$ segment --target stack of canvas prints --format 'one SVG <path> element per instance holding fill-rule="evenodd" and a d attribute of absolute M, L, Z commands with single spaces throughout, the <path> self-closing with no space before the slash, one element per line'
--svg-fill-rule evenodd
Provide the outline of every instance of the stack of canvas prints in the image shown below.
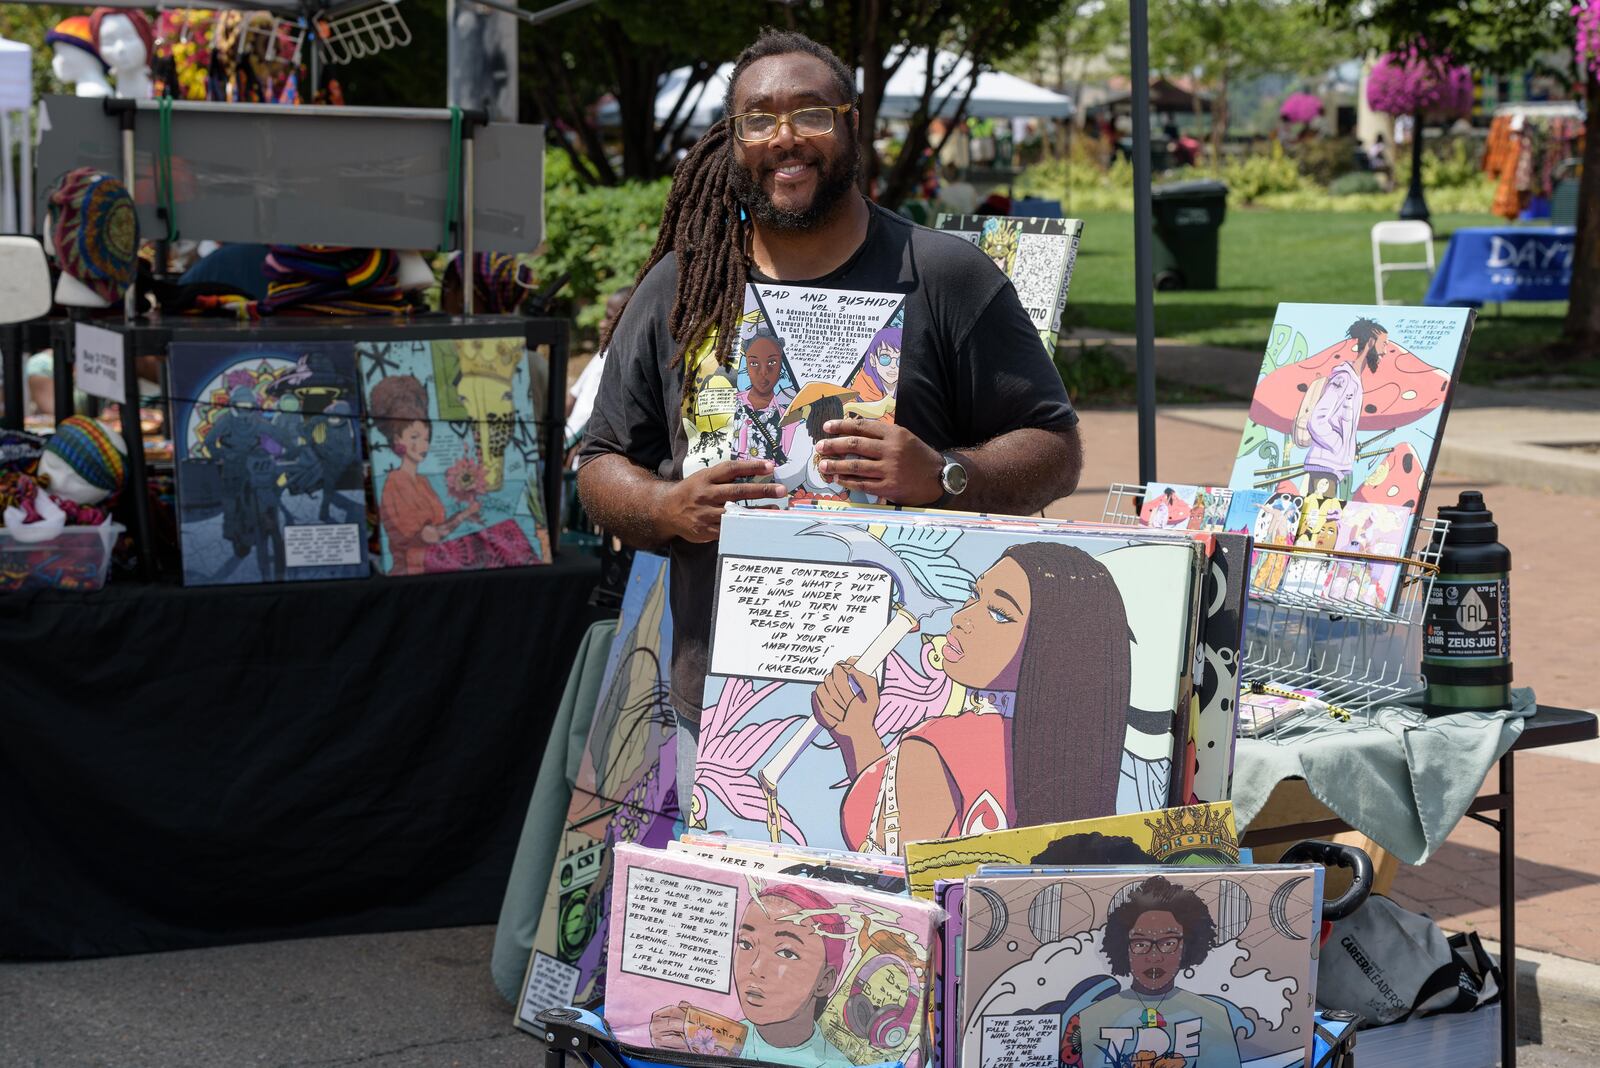
<path fill-rule="evenodd" d="M 359 422 L 361 401 L 352 346 L 346 342 L 273 343 L 174 343 L 168 350 L 181 550 L 184 584 L 201 585 L 365 577 L 369 572 Z"/>
<path fill-rule="evenodd" d="M 1044 869 L 985 872 L 966 881 L 962 1005 L 963 1060 L 965 1068 L 1123 1068 L 1145 1064 L 1161 1068 L 1288 1068 L 1306 1063 L 1312 1040 L 1316 945 L 1320 926 L 1321 868 L 1285 866 L 1100 870 Z"/>
<path fill-rule="evenodd" d="M 743 837 L 897 854 L 904 842 L 1161 807 L 1170 795 L 1178 730 L 1188 725 L 1204 551 L 1194 537 L 1003 518 L 926 516 L 850 509 L 732 512 L 723 520 L 710 662 L 690 825 Z"/>
<path fill-rule="evenodd" d="M 397 576 L 546 564 L 551 559 L 539 475 L 539 450 L 529 358 L 521 337 L 359 344 L 357 349 L 369 421 L 368 439 L 381 535 L 383 573 Z"/>
<path fill-rule="evenodd" d="M 840 883 L 760 872 L 694 856 L 624 846 L 617 848 L 617 892 L 612 896 L 607 975 L 607 1022 L 622 1045 L 636 1049 L 820 1068 L 896 1063 L 920 1057 L 926 1016 L 923 1011 L 938 911 L 931 903 L 854 888 Z"/>
<path fill-rule="evenodd" d="M 1012 282 L 1019 298 L 1050 354 L 1054 355 L 1083 225 L 1082 220 L 943 214 L 936 221 L 936 228 L 951 232 L 977 245 Z"/>
<path fill-rule="evenodd" d="M 675 720 L 668 699 L 672 628 L 667 596 L 668 564 L 663 557 L 641 552 L 635 555 L 606 672 L 573 789 L 565 827 L 535 934 L 518 1015 L 518 1026 L 533 1030 L 538 1012 L 583 1001 L 603 993 L 608 906 L 613 878 L 613 846 L 631 841 L 661 847 L 671 840 L 679 815 L 675 783 Z"/>

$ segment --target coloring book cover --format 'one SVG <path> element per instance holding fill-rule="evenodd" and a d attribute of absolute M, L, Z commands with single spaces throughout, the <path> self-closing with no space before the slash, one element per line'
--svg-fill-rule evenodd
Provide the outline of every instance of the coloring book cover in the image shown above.
<path fill-rule="evenodd" d="M 965 903 L 965 957 L 961 982 L 963 1057 L 965 1068 L 1056 1068 L 1063 1063 L 1086 1068 L 1238 1068 L 1286 1068 L 1305 1064 L 1312 1040 L 1315 950 L 1320 929 L 1321 868 L 1287 866 L 1068 871 L 1055 874 L 981 874 L 968 880 Z"/>
<path fill-rule="evenodd" d="M 613 867 L 612 846 L 626 841 L 661 847 L 671 840 L 679 814 L 676 792 L 675 719 L 668 698 L 672 627 L 668 598 L 669 563 L 662 556 L 641 552 L 635 554 L 587 743 L 579 765 L 561 844 L 534 937 L 517 1024 L 529 1030 L 540 1010 L 583 1002 L 603 993 L 608 906 Z"/>
<path fill-rule="evenodd" d="M 930 978 L 930 954 L 940 912 L 930 903 L 851 888 L 837 883 L 752 871 L 683 854 L 623 846 L 617 848 L 618 890 L 612 897 L 607 976 L 607 1022 L 623 1046 L 817 1068 L 841 1068 L 920 1058 L 925 1023 L 924 1000 Z"/>
<path fill-rule="evenodd" d="M 940 214 L 935 229 L 951 232 L 977 245 L 1012 282 L 1023 305 L 1052 358 L 1055 352 L 1083 226 L 1082 220 L 1025 217 Z"/>
<path fill-rule="evenodd" d="M 873 500 L 867 495 L 852 493 L 820 473 L 815 462 L 813 444 L 826 436 L 822 428 L 828 421 L 849 416 L 893 422 L 902 355 L 903 295 L 761 283 L 746 286 L 746 300 L 732 369 L 719 364 L 708 348 L 696 364 L 692 388 L 685 389 L 683 421 L 688 441 L 685 475 L 729 459 L 768 459 L 776 465 L 775 478 L 789 490 L 791 500 Z"/>
<path fill-rule="evenodd" d="M 177 343 L 168 347 L 183 584 L 192 586 L 367 577 L 369 573 L 366 512 L 359 427 L 360 398 L 352 345 L 332 342 L 236 343 Z"/>
<path fill-rule="evenodd" d="M 723 520 L 708 680 L 690 825 L 750 838 L 897 854 L 904 842 L 1160 807 L 1169 794 L 1180 694 L 1193 666 L 1200 550 L 1194 539 L 1109 529 L 1085 533 L 1024 520 L 962 522 L 946 517 L 815 510 L 780 512 L 733 511 Z"/>
<path fill-rule="evenodd" d="M 521 337 L 366 343 L 357 346 L 369 418 L 368 442 L 380 523 L 383 573 L 393 576 L 488 569 L 549 563 L 550 549 L 543 508 L 535 408 L 528 355 Z"/>
<path fill-rule="evenodd" d="M 1028 865 L 1174 864 L 1231 865 L 1239 862 L 1239 848 L 1231 801 L 1218 803 L 1008 829 L 955 838 L 906 842 L 905 851 L 912 894 L 931 900 L 936 881 L 962 879 L 975 874 L 983 864 Z"/>
<path fill-rule="evenodd" d="M 1469 309 L 1283 303 L 1278 307 L 1229 486 L 1235 489 L 1269 488 L 1306 495 L 1318 494 L 1313 479 L 1322 475 L 1332 486 L 1319 494 L 1343 501 L 1400 505 L 1421 514 L 1454 384 L 1458 376 L 1475 314 Z"/>

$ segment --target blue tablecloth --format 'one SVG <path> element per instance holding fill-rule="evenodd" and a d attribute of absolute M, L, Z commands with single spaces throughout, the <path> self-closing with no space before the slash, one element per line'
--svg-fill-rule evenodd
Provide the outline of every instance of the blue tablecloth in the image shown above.
<path fill-rule="evenodd" d="M 1475 306 L 1491 302 L 1567 300 L 1570 287 L 1575 233 L 1574 227 L 1505 227 L 1462 228 L 1453 234 L 1424 301 L 1429 306 Z"/>

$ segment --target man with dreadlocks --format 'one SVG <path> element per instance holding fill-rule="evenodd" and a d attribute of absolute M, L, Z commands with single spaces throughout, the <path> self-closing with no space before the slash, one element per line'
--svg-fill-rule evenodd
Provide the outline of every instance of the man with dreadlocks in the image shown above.
<path fill-rule="evenodd" d="M 835 484 L 899 504 L 1018 514 L 1033 513 L 1075 489 L 1082 462 L 1076 412 L 1013 287 L 981 251 L 961 238 L 921 228 L 869 202 L 858 189 L 861 143 L 853 73 L 831 52 L 801 34 L 768 30 L 740 55 L 731 74 L 723 118 L 700 139 L 678 167 L 656 243 L 623 314 L 601 340 L 608 355 L 580 461 L 579 487 L 588 515 L 634 547 L 670 549 L 673 640 L 672 699 L 679 716 L 679 803 L 688 809 L 707 660 L 718 532 L 724 504 L 784 497 L 771 459 L 734 459 L 682 475 L 688 444 L 681 414 L 686 381 L 710 367 L 733 367 L 747 282 L 789 284 L 903 295 L 905 308 L 895 422 L 834 417 L 823 424 L 815 448 L 820 474 Z"/>

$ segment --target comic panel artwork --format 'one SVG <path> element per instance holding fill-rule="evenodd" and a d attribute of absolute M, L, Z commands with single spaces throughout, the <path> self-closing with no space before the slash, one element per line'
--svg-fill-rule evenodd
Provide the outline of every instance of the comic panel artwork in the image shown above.
<path fill-rule="evenodd" d="M 1202 589 L 1201 664 L 1194 704 L 1194 719 L 1187 734 L 1184 773 L 1175 797 L 1187 804 L 1223 801 L 1231 797 L 1236 735 L 1241 685 L 1241 649 L 1245 623 L 1249 568 L 1249 539 L 1241 534 L 1223 532 L 1211 535 L 1212 549 L 1206 560 L 1206 573 Z M 1219 531 L 1225 519 L 1217 517 Z"/>
<path fill-rule="evenodd" d="M 612 896 L 607 985 L 607 1021 L 621 1044 L 659 1051 L 822 1068 L 901 1062 L 919 1066 L 937 910 L 931 903 L 859 890 L 838 883 L 753 872 L 716 861 L 626 846 L 618 848 L 618 892 Z"/>
<path fill-rule="evenodd" d="M 358 344 L 357 349 L 369 419 L 368 436 L 381 535 L 383 573 L 395 576 L 490 569 L 548 563 L 550 552 L 540 486 L 538 441 L 528 356 L 520 337 Z"/>
<path fill-rule="evenodd" d="M 1229 485 L 1233 489 L 1260 489 L 1353 502 L 1396 505 L 1421 512 L 1452 390 L 1464 356 L 1474 314 L 1468 309 L 1280 303 Z"/>
<path fill-rule="evenodd" d="M 886 513 L 800 511 L 732 513 L 723 520 L 710 661 L 690 825 L 744 837 L 893 854 L 904 842 L 1161 807 L 1169 796 L 1179 695 L 1193 656 L 1197 545 L 1185 538 L 1143 542 L 1114 531 L 1080 535 L 1054 529 L 888 517 Z"/>
<path fill-rule="evenodd" d="M 774 480 L 784 484 L 791 500 L 851 500 L 853 494 L 818 471 L 813 444 L 827 436 L 823 428 L 828 421 L 849 416 L 893 422 L 902 357 L 903 295 L 751 283 L 748 287 L 732 368 L 720 364 L 707 346 L 695 367 L 692 388 L 685 390 L 683 421 L 689 445 L 683 468 L 687 474 L 729 459 L 764 459 L 775 464 Z M 856 492 L 858 502 L 873 499 Z"/>
<path fill-rule="evenodd" d="M 669 566 L 664 557 L 642 552 L 635 555 L 587 742 L 579 763 L 572 800 L 535 936 L 519 1014 L 519 1026 L 530 1027 L 540 1010 L 586 1001 L 603 992 L 613 846 L 630 841 L 660 847 L 672 839 L 679 816 L 675 785 L 675 721 L 668 698 L 672 627 L 667 595 Z"/>
<path fill-rule="evenodd" d="M 276 344 L 176 343 L 169 348 L 181 552 L 185 585 L 237 584 L 362 577 L 369 575 L 359 420 L 361 400 L 352 348 L 348 343 L 292 342 Z"/>
<path fill-rule="evenodd" d="M 962 979 L 962 1063 L 969 1068 L 1128 1068 L 1146 1064 L 1160 1068 L 1284 1068 L 1305 1063 L 1312 1039 L 1315 947 L 1320 925 L 1320 868 L 1164 868 L 1132 873 L 984 874 L 968 880 L 965 901 L 965 958 Z"/>
<path fill-rule="evenodd" d="M 1011 280 L 1021 302 L 1049 354 L 1054 355 L 1083 225 L 1081 220 L 1024 217 L 944 214 L 938 218 L 935 228 L 952 233 L 976 245 Z"/>

